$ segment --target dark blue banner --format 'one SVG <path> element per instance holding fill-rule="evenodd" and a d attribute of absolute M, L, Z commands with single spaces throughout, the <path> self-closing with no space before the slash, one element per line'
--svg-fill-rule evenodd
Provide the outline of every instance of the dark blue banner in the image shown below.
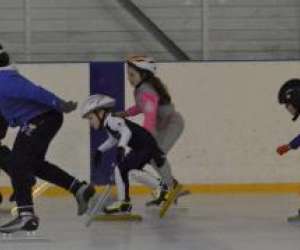
<path fill-rule="evenodd" d="M 125 92 L 124 81 L 124 64 L 119 62 L 96 62 L 90 64 L 90 94 L 95 94 L 99 93 L 108 95 L 116 99 L 117 103 L 116 108 L 116 112 L 124 109 Z M 95 168 L 95 166 L 91 166 L 91 179 L 92 183 L 100 185 L 111 183 L 111 177 L 113 169 L 112 165 L 115 161 L 115 150 L 105 153 L 102 165 Z M 95 151 L 100 144 L 107 138 L 105 132 L 95 131 L 91 130 L 90 137 L 90 141 L 91 153 Z"/>

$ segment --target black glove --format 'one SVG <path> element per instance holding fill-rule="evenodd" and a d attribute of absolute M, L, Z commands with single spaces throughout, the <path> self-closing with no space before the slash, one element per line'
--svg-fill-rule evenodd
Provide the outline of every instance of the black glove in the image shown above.
<path fill-rule="evenodd" d="M 122 162 L 124 160 L 125 156 L 125 148 L 121 147 L 117 147 L 117 151 L 116 156 L 117 162 L 118 164 Z"/>
<path fill-rule="evenodd" d="M 73 111 L 77 108 L 77 102 L 71 101 L 63 101 L 61 104 L 61 111 L 64 113 L 69 113 Z"/>
<path fill-rule="evenodd" d="M 96 168 L 100 166 L 101 166 L 102 162 L 103 154 L 101 151 L 97 150 L 92 154 L 92 166 Z"/>

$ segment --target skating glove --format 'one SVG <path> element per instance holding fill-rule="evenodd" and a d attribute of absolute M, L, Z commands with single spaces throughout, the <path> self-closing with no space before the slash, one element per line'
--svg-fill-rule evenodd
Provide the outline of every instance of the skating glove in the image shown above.
<path fill-rule="evenodd" d="M 101 166 L 102 162 L 103 154 L 101 151 L 97 150 L 93 153 L 92 158 L 92 166 L 96 168 Z"/>
<path fill-rule="evenodd" d="M 277 148 L 277 153 L 280 155 L 286 154 L 291 148 L 290 147 L 288 144 L 284 144 L 286 145 L 282 145 Z"/>
<path fill-rule="evenodd" d="M 71 101 L 64 101 L 61 103 L 61 107 L 60 107 L 62 112 L 65 113 L 69 113 L 73 111 L 77 108 L 77 102 Z"/>
<path fill-rule="evenodd" d="M 124 160 L 125 156 L 125 148 L 121 147 L 117 147 L 117 151 L 116 156 L 117 162 L 118 164 L 122 162 Z"/>

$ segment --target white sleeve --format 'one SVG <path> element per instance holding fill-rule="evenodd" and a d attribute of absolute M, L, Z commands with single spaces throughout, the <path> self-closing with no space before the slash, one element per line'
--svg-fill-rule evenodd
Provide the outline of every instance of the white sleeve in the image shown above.
<path fill-rule="evenodd" d="M 110 117 L 110 119 L 108 121 L 108 125 L 112 130 L 117 132 L 120 134 L 120 138 L 118 142 L 118 146 L 126 148 L 127 147 L 132 135 L 132 133 L 126 124 L 124 119 L 117 117 Z"/>
<path fill-rule="evenodd" d="M 97 149 L 99 151 L 103 152 L 103 153 L 107 151 L 113 147 L 117 144 L 117 140 L 111 135 L 108 132 L 108 136 L 107 140 L 102 143 Z"/>

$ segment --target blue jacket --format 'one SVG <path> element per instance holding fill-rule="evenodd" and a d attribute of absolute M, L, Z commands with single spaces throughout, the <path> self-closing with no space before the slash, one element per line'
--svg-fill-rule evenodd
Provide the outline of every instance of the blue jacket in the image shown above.
<path fill-rule="evenodd" d="M 54 109 L 61 112 L 60 108 L 62 103 L 62 100 L 52 93 L 35 84 L 21 75 L 13 68 L 11 66 L 0 68 L 0 112 L 4 117 L 11 127 L 22 126 L 30 120 L 35 117 L 52 109 Z"/>
<path fill-rule="evenodd" d="M 299 135 L 295 137 L 289 144 L 292 149 L 297 149 L 300 145 L 300 135 Z"/>

